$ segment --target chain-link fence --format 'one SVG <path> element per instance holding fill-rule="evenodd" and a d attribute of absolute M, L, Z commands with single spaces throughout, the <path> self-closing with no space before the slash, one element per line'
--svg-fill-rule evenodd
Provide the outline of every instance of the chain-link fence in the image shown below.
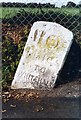
<path fill-rule="evenodd" d="M 40 4 L 34 3 L 2 3 L 3 9 L 2 7 L 2 12 L 3 24 L 5 24 L 6 23 L 9 27 L 9 25 L 14 26 L 15 26 L 15 30 L 17 25 L 17 27 L 24 26 L 24 27 L 28 25 L 29 25 L 30 28 L 34 22 L 37 21 L 47 21 L 56 22 L 64 26 L 72 31 L 73 31 L 74 34 L 78 34 L 78 36 L 80 31 L 81 27 L 80 29 L 81 23 L 80 24 L 81 16 L 80 18 L 81 14 L 81 4 L 76 4 L 72 2 L 68 2 L 65 6 L 61 1 L 59 1 L 61 5 L 60 7 L 62 8 L 60 8 L 56 7 L 57 3 L 57 2 L 53 4 L 49 3 L 39 3 Z M 43 0 L 41 1 L 43 2 Z"/>
<path fill-rule="evenodd" d="M 24 46 L 27 40 L 30 30 L 31 27 L 34 22 L 39 21 L 46 21 L 55 22 L 60 24 L 72 31 L 74 34 L 74 38 L 79 45 L 81 45 L 81 4 L 76 4 L 72 2 L 68 2 L 65 6 L 61 1 L 59 1 L 61 5 L 60 7 L 57 6 L 57 2 L 53 4 L 49 3 L 38 3 L 40 4 L 34 3 L 9 3 L 11 2 L 5 3 L 1 3 L 0 10 L 2 10 L 2 15 L 0 14 L 1 19 L 2 17 L 2 29 L 3 47 L 2 51 L 3 63 L 3 81 L 5 81 L 9 82 L 9 80 L 12 80 L 17 67 L 21 56 L 23 51 Z"/>

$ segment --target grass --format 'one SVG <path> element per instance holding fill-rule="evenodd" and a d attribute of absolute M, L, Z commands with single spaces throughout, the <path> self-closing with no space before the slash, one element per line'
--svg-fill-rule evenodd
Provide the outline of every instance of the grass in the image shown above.
<path fill-rule="evenodd" d="M 13 7 L 0 7 L 0 18 L 2 19 L 7 18 L 5 19 L 11 18 L 15 16 L 19 13 L 23 14 L 21 13 L 23 13 L 24 10 L 24 12 L 34 14 L 34 15 L 41 14 L 41 12 L 40 8 L 33 8 L 27 7 L 29 8 L 25 8 L 19 7 L 21 8 Z M 81 14 L 80 13 L 80 12 L 79 8 L 42 8 L 42 11 L 45 13 L 53 12 L 56 13 L 60 13 L 66 15 L 71 15 L 72 16 Z"/>

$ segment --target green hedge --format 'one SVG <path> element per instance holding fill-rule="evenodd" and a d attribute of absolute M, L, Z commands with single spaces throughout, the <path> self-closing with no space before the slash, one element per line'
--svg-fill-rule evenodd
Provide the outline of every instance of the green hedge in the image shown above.
<path fill-rule="evenodd" d="M 23 52 L 24 46 L 25 46 L 25 42 L 24 41 L 20 41 L 20 43 L 18 44 L 6 38 L 2 43 L 2 81 L 3 85 L 2 83 L 3 88 L 4 88 L 10 85 L 12 80 L 13 80 L 14 75 L 18 65 L 20 59 Z"/>

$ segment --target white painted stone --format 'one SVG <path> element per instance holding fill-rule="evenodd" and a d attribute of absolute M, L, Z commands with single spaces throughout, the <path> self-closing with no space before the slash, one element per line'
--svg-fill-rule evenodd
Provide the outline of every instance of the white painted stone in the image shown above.
<path fill-rule="evenodd" d="M 15 74 L 14 79 L 11 86 L 12 89 L 28 88 L 31 89 L 49 89 L 54 87 L 58 74 L 61 69 L 63 65 L 67 54 L 69 50 L 72 43 L 73 36 L 72 32 L 60 25 L 56 23 L 51 22 L 37 21 L 39 22 L 35 22 L 32 27 L 27 42 L 25 46 L 24 51 L 19 64 L 17 70 Z"/>

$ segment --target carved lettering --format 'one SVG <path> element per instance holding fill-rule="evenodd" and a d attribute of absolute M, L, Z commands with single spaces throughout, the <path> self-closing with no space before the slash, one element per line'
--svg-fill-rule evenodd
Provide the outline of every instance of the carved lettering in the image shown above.
<path fill-rule="evenodd" d="M 41 67 L 37 65 L 35 65 L 35 70 L 39 72 L 44 74 L 46 72 L 46 68 L 44 67 L 39 68 Z"/>

